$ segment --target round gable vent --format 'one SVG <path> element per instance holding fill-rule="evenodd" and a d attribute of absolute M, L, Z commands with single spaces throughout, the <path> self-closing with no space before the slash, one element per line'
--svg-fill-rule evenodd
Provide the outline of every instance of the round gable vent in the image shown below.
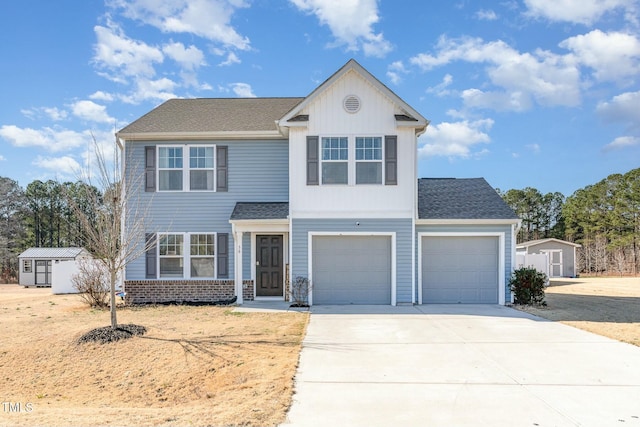
<path fill-rule="evenodd" d="M 361 104 L 360 100 L 357 96 L 353 95 L 349 95 L 344 99 L 343 104 L 343 106 L 346 111 L 350 113 L 355 113 L 359 111 Z"/>

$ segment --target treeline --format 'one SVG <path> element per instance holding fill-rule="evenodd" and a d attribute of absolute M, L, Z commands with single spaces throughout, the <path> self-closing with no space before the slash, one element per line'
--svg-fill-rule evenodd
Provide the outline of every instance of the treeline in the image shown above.
<path fill-rule="evenodd" d="M 76 206 L 90 217 L 96 215 L 91 211 L 95 209 L 94 196 L 100 198 L 100 193 L 98 189 L 80 181 L 60 183 L 52 180 L 44 182 L 37 180 L 29 184 L 26 189 L 22 189 L 17 182 L 9 178 L 0 177 L 0 283 L 7 283 L 16 279 L 18 274 L 18 254 L 30 247 L 80 247 L 84 245 L 82 227 L 77 217 Z"/>
<path fill-rule="evenodd" d="M 545 238 L 556 238 L 581 244 L 582 248 L 578 249 L 578 271 L 586 274 L 637 275 L 640 270 L 640 167 L 625 174 L 614 174 L 597 183 L 578 190 L 566 199 L 560 192 L 543 194 L 532 187 L 521 190 L 498 191 L 503 198 L 522 219 L 522 226 L 518 234 L 518 243 Z"/>

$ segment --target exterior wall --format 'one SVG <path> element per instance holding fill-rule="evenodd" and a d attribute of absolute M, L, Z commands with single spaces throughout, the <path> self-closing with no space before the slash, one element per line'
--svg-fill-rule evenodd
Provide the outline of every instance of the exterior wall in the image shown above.
<path fill-rule="evenodd" d="M 53 276 L 53 263 L 58 260 L 61 261 L 66 261 L 73 260 L 73 258 L 30 258 L 22 257 L 24 258 L 19 258 L 19 284 L 23 286 L 34 286 L 36 282 L 36 261 L 52 261 L 52 267 L 51 276 Z M 32 266 L 31 272 L 23 272 L 23 260 L 31 260 Z"/>
<path fill-rule="evenodd" d="M 185 303 L 213 303 L 232 299 L 235 295 L 235 284 L 233 280 L 136 280 L 134 281 L 125 281 L 126 294 L 125 299 L 127 304 Z M 243 281 L 243 299 L 248 300 L 253 300 L 253 281 Z"/>
<path fill-rule="evenodd" d="M 393 114 L 402 113 L 396 110 L 393 102 L 355 72 L 349 72 L 320 94 L 300 113 L 309 115 L 308 127 L 294 127 L 290 129 L 290 186 L 291 190 L 290 205 L 292 217 L 303 218 L 319 218 L 323 217 L 344 218 L 410 218 L 414 216 L 414 209 L 416 189 L 416 143 L 415 130 L 411 128 L 398 128 Z M 398 165 L 398 185 L 306 185 L 306 139 L 307 135 L 330 136 L 374 136 L 397 135 Z M 348 94 L 360 97 L 361 107 L 357 113 L 352 114 L 345 111 L 343 107 L 343 100 Z"/>
<path fill-rule="evenodd" d="M 148 206 L 148 212 L 145 216 L 145 233 L 212 232 L 229 233 L 229 280 L 234 278 L 233 236 L 229 219 L 237 201 L 284 202 L 288 201 L 288 140 L 263 141 L 139 141 L 127 144 L 126 162 L 130 172 L 139 177 L 144 177 L 144 147 L 153 145 L 212 144 L 228 146 L 228 192 L 144 192 L 144 180 L 137 187 L 139 192 L 131 197 L 132 203 L 136 203 L 139 210 Z M 126 280 L 145 280 L 145 258 L 143 254 L 128 265 L 126 271 Z M 140 241 L 138 246 L 142 248 L 144 242 Z"/>
<path fill-rule="evenodd" d="M 562 250 L 562 263 L 563 261 L 562 274 L 563 277 L 576 277 L 575 260 L 575 248 L 574 246 L 554 241 L 549 241 L 547 242 L 543 242 L 539 244 L 527 247 L 527 253 L 532 254 L 540 253 L 544 250 Z"/>
<path fill-rule="evenodd" d="M 512 239 L 511 225 L 421 225 L 416 225 L 416 237 L 415 246 L 416 250 L 415 254 L 416 260 L 419 259 L 420 249 L 421 243 L 419 233 L 435 232 L 442 233 L 504 233 L 504 282 L 501 286 L 505 293 L 505 302 L 511 302 L 511 292 L 508 286 L 508 281 L 514 268 L 515 262 L 514 256 L 515 252 L 515 243 Z M 417 281 L 419 276 L 418 271 L 418 263 L 416 262 L 415 276 Z M 416 301 L 418 289 L 422 284 L 417 283 L 416 290 Z"/>
<path fill-rule="evenodd" d="M 290 276 L 292 280 L 299 276 L 309 277 L 311 272 L 309 270 L 309 232 L 360 233 L 364 236 L 368 233 L 385 232 L 395 233 L 396 249 L 396 302 L 401 304 L 414 302 L 413 296 L 414 292 L 413 279 L 413 262 L 412 255 L 413 223 L 411 219 L 364 219 L 360 220 L 346 219 L 300 219 L 294 218 L 292 222 L 291 255 L 291 272 Z"/>

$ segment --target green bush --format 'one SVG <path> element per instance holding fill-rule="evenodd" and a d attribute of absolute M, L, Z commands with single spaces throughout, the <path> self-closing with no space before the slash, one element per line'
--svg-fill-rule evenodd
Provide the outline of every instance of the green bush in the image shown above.
<path fill-rule="evenodd" d="M 532 305 L 546 305 L 545 298 L 545 285 L 547 282 L 547 275 L 533 268 L 527 267 L 523 267 L 513 271 L 509 283 L 510 288 L 514 295 L 514 300 L 515 304 Z"/>

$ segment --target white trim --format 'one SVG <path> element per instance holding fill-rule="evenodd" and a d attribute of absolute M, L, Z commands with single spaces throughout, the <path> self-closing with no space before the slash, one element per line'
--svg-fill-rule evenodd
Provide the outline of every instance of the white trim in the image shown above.
<path fill-rule="evenodd" d="M 422 284 L 422 237 L 498 237 L 499 241 L 498 256 L 498 304 L 505 305 L 506 292 L 505 271 L 505 232 L 418 232 L 419 243 L 418 252 L 418 303 L 423 305 Z"/>
<path fill-rule="evenodd" d="M 307 244 L 308 254 L 308 278 L 311 284 L 313 281 L 313 265 L 312 261 L 313 249 L 313 237 L 318 236 L 385 236 L 391 238 L 391 306 L 397 306 L 397 287 L 396 278 L 397 274 L 396 269 L 396 232 L 319 232 L 309 231 Z M 313 286 L 309 294 L 309 304 L 313 306 Z"/>
<path fill-rule="evenodd" d="M 242 239 L 243 233 L 237 230 L 234 223 L 232 225 L 232 234 L 234 242 L 234 277 L 236 294 L 237 300 L 237 304 L 243 304 L 243 280 L 242 273 L 243 269 L 242 252 Z"/>
<path fill-rule="evenodd" d="M 289 219 L 282 220 L 228 220 L 236 230 L 240 232 L 264 232 L 265 235 L 271 233 L 274 234 L 285 233 L 289 232 Z"/>
<path fill-rule="evenodd" d="M 155 173 L 156 185 L 155 192 L 168 193 L 193 192 L 194 193 L 211 193 L 217 191 L 217 145 L 213 144 L 199 144 L 195 145 L 189 144 L 158 144 L 155 149 L 156 163 Z M 213 168 L 191 168 L 190 163 L 190 147 L 203 148 L 213 148 Z M 159 151 L 165 148 L 169 149 L 174 148 L 180 148 L 182 151 L 182 168 L 161 168 Z M 160 190 L 160 171 L 176 171 L 182 170 L 182 190 Z M 197 171 L 212 171 L 213 179 L 211 190 L 191 190 L 191 186 L 190 173 L 192 170 Z"/>
<path fill-rule="evenodd" d="M 416 225 L 505 225 L 518 224 L 522 221 L 519 219 L 416 219 Z"/>
<path fill-rule="evenodd" d="M 124 133 L 126 134 L 117 133 L 116 136 L 122 140 L 131 142 L 140 141 L 164 141 L 187 140 L 205 140 L 252 139 L 286 139 L 285 135 L 278 131 L 215 131 L 211 132 L 154 132 Z"/>
<path fill-rule="evenodd" d="M 575 243 L 562 240 L 554 238 L 547 238 L 545 239 L 533 240 L 521 243 L 516 246 L 520 249 L 523 248 L 527 248 L 538 245 L 551 242 L 568 245 L 577 248 L 582 247 L 582 245 Z"/>

